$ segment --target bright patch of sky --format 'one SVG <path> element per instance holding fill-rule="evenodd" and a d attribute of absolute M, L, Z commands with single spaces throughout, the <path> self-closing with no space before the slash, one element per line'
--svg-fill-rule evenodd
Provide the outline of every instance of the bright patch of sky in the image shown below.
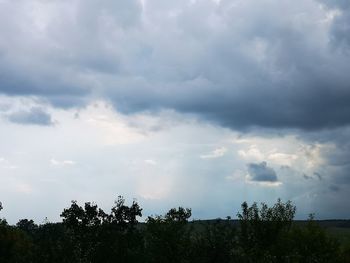
<path fill-rule="evenodd" d="M 55 125 L 23 125 L 9 121 L 6 112 L 14 110 L 18 107 L 31 107 L 36 101 L 26 100 L 4 97 L 1 101 L 6 101 L 11 105 L 2 116 L 0 123 L 2 134 L 0 142 L 1 199 L 6 208 L 3 214 L 12 222 L 27 216 L 41 222 L 46 216 L 53 221 L 59 220 L 58 216 L 63 208 L 69 205 L 70 200 L 95 201 L 107 209 L 117 195 L 123 195 L 130 200 L 136 198 L 144 208 L 144 215 L 160 213 L 173 206 L 182 205 L 192 207 L 195 218 L 209 218 L 229 215 L 234 216 L 243 200 L 273 202 L 279 197 L 296 201 L 301 218 L 309 212 L 318 211 L 322 217 L 323 207 L 314 207 L 314 196 L 324 191 L 323 183 L 328 180 L 327 176 L 320 178 L 315 173 L 322 173 L 324 162 L 322 155 L 324 149 L 329 150 L 329 144 L 311 143 L 292 135 L 281 135 L 260 136 L 255 133 L 240 133 L 203 122 L 191 117 L 185 119 L 173 112 L 164 112 L 158 115 L 141 114 L 129 116 L 117 114 L 107 102 L 97 101 L 82 109 L 61 110 L 45 105 L 55 121 Z M 272 170 L 276 180 L 256 174 L 252 178 L 249 173 L 251 165 Z M 307 198 L 300 202 L 300 197 Z"/>

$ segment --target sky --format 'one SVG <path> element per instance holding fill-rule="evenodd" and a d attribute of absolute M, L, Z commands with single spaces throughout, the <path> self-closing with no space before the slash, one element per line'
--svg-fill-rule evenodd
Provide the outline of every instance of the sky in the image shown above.
<path fill-rule="evenodd" d="M 350 2 L 346 0 L 180 0 L 0 0 L 0 199 L 4 208 L 0 214 L 13 224 L 23 218 L 31 218 L 40 223 L 46 219 L 53 222 L 60 221 L 60 214 L 74 199 L 80 203 L 93 201 L 108 212 L 118 195 L 124 196 L 128 204 L 136 199 L 143 209 L 144 216 L 162 214 L 172 207 L 182 206 L 192 208 L 193 219 L 235 217 L 243 201 L 274 203 L 279 198 L 292 201 L 297 207 L 297 218 L 304 219 L 312 212 L 320 219 L 350 217 L 350 85 Z"/>

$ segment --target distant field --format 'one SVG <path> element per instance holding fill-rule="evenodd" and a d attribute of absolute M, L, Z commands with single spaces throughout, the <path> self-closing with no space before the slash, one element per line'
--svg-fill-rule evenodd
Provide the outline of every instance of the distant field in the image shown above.
<path fill-rule="evenodd" d="M 349 245 L 350 247 L 350 228 L 338 227 L 331 227 L 326 229 L 327 231 L 328 232 L 337 239 L 338 239 L 341 244 L 344 245 Z"/>
<path fill-rule="evenodd" d="M 350 246 L 350 220 L 316 220 L 314 221 L 327 231 L 330 235 L 334 237 L 344 246 Z M 202 224 L 205 223 L 214 223 L 218 221 L 217 219 L 212 219 L 214 220 L 202 220 L 194 221 L 194 227 L 198 229 L 202 229 Z M 296 220 L 295 219 L 294 224 L 299 225 L 299 226 L 306 225 L 308 221 L 306 220 Z M 237 227 L 239 227 L 239 221 L 237 220 L 230 220 L 231 224 Z M 220 221 L 225 222 L 225 219 L 221 219 Z"/>
<path fill-rule="evenodd" d="M 321 221 L 316 221 L 319 225 L 325 228 L 328 233 L 336 238 L 343 245 L 350 246 L 350 220 L 319 220 Z"/>

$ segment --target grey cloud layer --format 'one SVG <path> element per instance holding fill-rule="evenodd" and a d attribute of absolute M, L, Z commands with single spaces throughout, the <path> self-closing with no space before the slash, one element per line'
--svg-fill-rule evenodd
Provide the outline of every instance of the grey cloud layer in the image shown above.
<path fill-rule="evenodd" d="M 0 31 L 2 35 L 0 42 L 0 92 L 13 95 L 34 95 L 44 97 L 53 104 L 60 107 L 79 106 L 92 99 L 103 98 L 111 101 L 120 112 L 131 113 L 141 111 L 155 111 L 169 108 L 181 112 L 192 113 L 221 125 L 239 129 L 254 126 L 278 128 L 289 128 L 314 129 L 343 126 L 350 123 L 350 76 L 347 71 L 350 67 L 349 28 L 349 6 L 346 1 L 323 1 L 324 5 L 312 0 L 253 1 L 233 1 L 223 0 L 218 4 L 211 0 L 166 2 L 158 0 L 145 2 L 144 6 L 138 1 L 87 0 L 61 1 L 8 1 L 0 2 Z M 343 11 L 331 20 L 331 10 L 338 8 Z"/>
<path fill-rule="evenodd" d="M 327 6 L 341 10 L 341 15 L 335 18 L 334 22 L 331 27 L 331 40 L 336 47 L 342 49 L 349 55 L 350 47 L 350 2 L 345 0 L 336 0 L 332 1 L 328 0 L 322 0 Z"/>
<path fill-rule="evenodd" d="M 252 163 L 248 164 L 248 170 L 249 176 L 251 181 L 262 182 L 271 182 L 269 183 L 277 182 L 278 180 L 276 173 L 273 168 L 269 167 L 268 167 L 266 162 L 261 162 L 263 163 L 255 164 L 257 163 Z"/>
<path fill-rule="evenodd" d="M 43 110 L 43 109 L 35 107 L 32 108 L 26 111 L 19 111 L 9 114 L 6 116 L 8 120 L 14 123 L 16 123 L 28 125 L 32 125 L 32 124 L 36 125 L 49 126 L 54 124 L 52 120 L 51 115 Z"/>

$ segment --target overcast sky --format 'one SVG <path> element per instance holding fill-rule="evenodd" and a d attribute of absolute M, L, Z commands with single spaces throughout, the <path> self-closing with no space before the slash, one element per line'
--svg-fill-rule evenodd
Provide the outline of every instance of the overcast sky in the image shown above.
<path fill-rule="evenodd" d="M 0 215 L 13 223 L 22 218 L 34 218 L 39 224 L 46 216 L 51 222 L 60 220 L 59 215 L 71 200 L 94 201 L 108 211 L 117 195 L 123 195 L 130 203 L 135 197 L 144 209 L 144 215 L 160 214 L 175 206 L 192 207 L 194 218 L 235 217 L 243 201 L 273 203 L 279 198 L 292 200 L 297 206 L 297 218 L 306 218 L 309 213 L 316 213 L 317 218 L 350 218 L 350 212 L 350 80 L 350 0 L 184 0 L 173 1 L 155 0 L 0 0 L 0 200 L 5 208 Z"/>

